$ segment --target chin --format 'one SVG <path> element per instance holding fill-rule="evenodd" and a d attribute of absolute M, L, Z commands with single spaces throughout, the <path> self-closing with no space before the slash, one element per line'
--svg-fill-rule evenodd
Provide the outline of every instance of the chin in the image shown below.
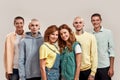
<path fill-rule="evenodd" d="M 64 41 L 67 41 L 67 39 L 64 39 Z"/>
<path fill-rule="evenodd" d="M 24 30 L 22 29 L 16 29 L 20 31 L 20 30 Z"/>

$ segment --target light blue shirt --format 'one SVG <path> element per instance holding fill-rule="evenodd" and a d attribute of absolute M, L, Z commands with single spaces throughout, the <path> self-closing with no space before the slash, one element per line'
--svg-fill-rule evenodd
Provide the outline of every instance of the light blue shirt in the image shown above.
<path fill-rule="evenodd" d="M 99 32 L 97 32 L 93 31 L 94 36 L 95 35 L 97 42 L 98 57 L 98 68 L 104 68 L 110 66 L 110 58 L 108 57 L 115 57 L 114 52 L 114 45 L 112 33 L 111 31 L 102 27 L 101 28 Z"/>

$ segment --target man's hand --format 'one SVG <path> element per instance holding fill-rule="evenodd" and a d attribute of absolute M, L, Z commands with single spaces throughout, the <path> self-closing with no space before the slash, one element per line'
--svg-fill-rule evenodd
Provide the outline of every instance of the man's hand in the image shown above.
<path fill-rule="evenodd" d="M 113 68 L 109 68 L 108 73 L 108 74 L 111 78 L 114 74 L 114 72 Z"/>
<path fill-rule="evenodd" d="M 7 80 L 11 79 L 12 74 L 8 74 L 6 71 L 5 76 Z"/>
<path fill-rule="evenodd" d="M 90 75 L 89 74 L 88 80 L 94 80 L 94 76 Z"/>

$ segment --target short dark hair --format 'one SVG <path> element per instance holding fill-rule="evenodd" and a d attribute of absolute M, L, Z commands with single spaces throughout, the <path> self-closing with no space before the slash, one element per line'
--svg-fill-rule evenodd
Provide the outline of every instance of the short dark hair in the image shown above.
<path fill-rule="evenodd" d="M 18 16 L 14 18 L 14 24 L 17 19 L 22 19 L 24 23 L 24 18 L 20 16 Z"/>
<path fill-rule="evenodd" d="M 91 16 L 91 20 L 93 16 L 94 18 L 96 16 L 100 18 L 100 20 L 102 20 L 101 15 L 99 13 L 95 13 Z"/>

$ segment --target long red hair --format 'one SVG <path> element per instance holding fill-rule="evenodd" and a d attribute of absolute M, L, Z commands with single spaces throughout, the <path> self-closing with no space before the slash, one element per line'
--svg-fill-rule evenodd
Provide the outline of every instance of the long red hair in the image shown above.
<path fill-rule="evenodd" d="M 72 51 L 72 47 L 73 43 L 77 40 L 76 39 L 73 32 L 72 33 L 72 29 L 66 24 L 64 24 L 60 26 L 59 29 L 59 38 L 58 43 L 60 50 L 61 53 L 65 47 L 68 47 L 69 51 Z M 64 29 L 68 30 L 70 36 L 68 40 L 68 41 L 67 45 L 66 42 L 63 40 L 62 39 L 60 35 L 60 30 L 61 30 Z"/>

